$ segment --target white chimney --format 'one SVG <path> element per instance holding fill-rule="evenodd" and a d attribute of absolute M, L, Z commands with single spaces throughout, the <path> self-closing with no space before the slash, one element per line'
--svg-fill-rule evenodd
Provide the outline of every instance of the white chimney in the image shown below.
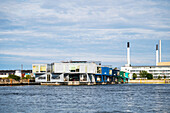
<path fill-rule="evenodd" d="M 158 52 L 158 43 L 156 46 L 156 65 L 157 65 L 159 61 Z"/>
<path fill-rule="evenodd" d="M 161 62 L 161 40 L 159 40 L 159 62 Z"/>
<path fill-rule="evenodd" d="M 131 43 L 127 42 L 127 66 L 130 66 L 130 44 Z"/>

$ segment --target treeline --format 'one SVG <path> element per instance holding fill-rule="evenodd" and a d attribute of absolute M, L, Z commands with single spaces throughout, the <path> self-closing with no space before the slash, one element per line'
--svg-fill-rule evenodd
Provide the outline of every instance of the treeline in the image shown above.
<path fill-rule="evenodd" d="M 10 75 L 9 74 L 8 79 L 16 79 L 14 80 L 19 81 L 21 79 L 36 79 L 33 77 L 30 76 L 32 75 L 27 75 L 24 77 L 22 77 L 22 78 L 16 75 Z"/>

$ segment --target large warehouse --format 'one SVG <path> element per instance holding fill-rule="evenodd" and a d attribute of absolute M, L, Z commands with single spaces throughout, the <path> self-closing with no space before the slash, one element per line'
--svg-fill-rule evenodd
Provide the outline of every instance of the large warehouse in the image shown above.
<path fill-rule="evenodd" d="M 139 71 L 146 71 L 151 74 L 152 74 L 154 79 L 157 79 L 159 75 L 160 76 L 163 78 L 166 76 L 166 79 L 170 79 L 170 62 L 161 62 L 161 39 L 159 42 L 159 56 L 158 53 L 158 45 L 156 45 L 156 65 L 154 66 L 131 66 L 130 61 L 130 45 L 128 41 L 127 48 L 127 64 L 125 66 L 121 67 L 121 71 L 125 71 L 130 73 L 130 79 L 132 79 L 132 77 L 133 73 L 137 74 L 137 79 L 141 78 L 140 77 L 139 73 L 141 72 Z"/>

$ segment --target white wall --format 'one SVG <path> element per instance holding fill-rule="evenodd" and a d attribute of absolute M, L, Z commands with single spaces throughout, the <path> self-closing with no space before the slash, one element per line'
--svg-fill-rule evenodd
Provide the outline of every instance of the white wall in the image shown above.
<path fill-rule="evenodd" d="M 16 70 L 15 72 L 15 76 L 16 74 L 17 76 L 21 77 L 21 71 L 20 70 Z"/>
<path fill-rule="evenodd" d="M 95 73 L 97 69 L 97 65 L 93 63 L 54 63 L 54 68 L 53 73 L 70 73 L 70 67 L 74 66 L 77 67 L 79 66 L 79 73 Z"/>
<path fill-rule="evenodd" d="M 142 70 L 149 72 L 147 73 L 151 73 L 153 76 L 154 77 L 159 76 L 159 75 L 163 77 L 165 73 L 166 77 L 169 77 L 170 79 L 170 66 L 168 67 L 169 66 L 165 67 L 161 66 L 163 67 L 159 66 L 155 67 L 150 66 L 152 67 L 146 66 L 137 66 L 135 67 L 121 67 L 121 71 L 126 71 L 130 73 L 130 79 L 134 78 L 132 77 L 133 73 L 136 73 L 139 78 L 139 75 L 140 71 L 144 71 Z"/>
<path fill-rule="evenodd" d="M 8 73 L 5 75 L 0 75 L 0 78 L 4 78 L 8 77 L 9 74 Z"/>

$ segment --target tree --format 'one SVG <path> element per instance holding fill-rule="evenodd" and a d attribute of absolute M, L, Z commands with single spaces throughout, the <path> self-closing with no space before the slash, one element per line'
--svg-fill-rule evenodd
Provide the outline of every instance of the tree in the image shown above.
<path fill-rule="evenodd" d="M 164 75 L 164 79 L 166 79 L 166 75 Z"/>
<path fill-rule="evenodd" d="M 146 72 L 148 71 L 140 71 L 139 76 L 140 74 L 140 78 L 146 78 L 148 73 Z"/>
<path fill-rule="evenodd" d="M 117 70 L 119 68 L 115 67 L 114 70 Z"/>
<path fill-rule="evenodd" d="M 163 78 L 159 75 L 158 78 L 159 79 Z"/>
<path fill-rule="evenodd" d="M 133 79 L 134 81 L 137 77 L 137 74 L 135 73 L 133 73 Z"/>
<path fill-rule="evenodd" d="M 8 78 L 10 79 L 14 79 L 18 81 L 20 80 L 20 77 L 15 75 L 9 75 Z"/>
<path fill-rule="evenodd" d="M 36 79 L 33 77 L 31 77 L 31 75 L 27 75 L 21 79 Z"/>
<path fill-rule="evenodd" d="M 153 75 L 149 73 L 148 72 L 146 76 L 147 78 L 148 79 L 153 79 Z"/>

